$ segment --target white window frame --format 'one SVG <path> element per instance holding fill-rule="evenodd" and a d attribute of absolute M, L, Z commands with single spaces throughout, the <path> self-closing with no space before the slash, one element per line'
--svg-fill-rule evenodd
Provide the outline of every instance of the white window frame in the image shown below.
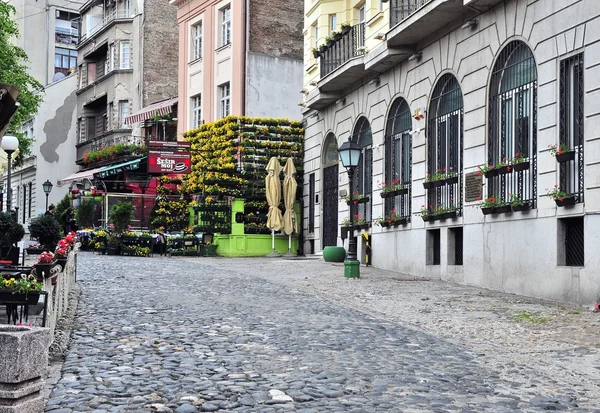
<path fill-rule="evenodd" d="M 202 34 L 203 28 L 202 19 L 200 21 L 192 25 L 192 61 L 202 58 L 203 35 Z"/>
<path fill-rule="evenodd" d="M 191 128 L 198 128 L 202 123 L 202 98 L 201 94 L 191 97 L 192 119 Z"/>
<path fill-rule="evenodd" d="M 319 47 L 319 30 L 318 21 L 313 24 L 314 36 L 315 38 L 314 47 L 317 48 Z"/>
<path fill-rule="evenodd" d="M 111 43 L 109 47 L 109 71 L 114 71 L 115 67 L 115 44 L 113 43 Z"/>
<path fill-rule="evenodd" d="M 230 96 L 230 83 L 228 82 L 219 86 L 220 110 L 220 117 L 223 118 L 231 114 L 230 105 L 231 107 Z"/>
<path fill-rule="evenodd" d="M 337 30 L 337 15 L 335 14 L 330 14 L 329 17 L 329 25 L 330 33 Z"/>
<path fill-rule="evenodd" d="M 129 126 L 125 124 L 125 118 L 130 115 L 129 114 L 129 101 L 127 100 L 121 100 L 117 103 L 119 103 L 119 128 L 122 129 L 127 129 L 128 127 Z"/>
<path fill-rule="evenodd" d="M 231 4 L 229 4 L 223 8 L 219 10 L 220 15 L 221 25 L 221 46 L 227 45 L 231 43 Z"/>
<path fill-rule="evenodd" d="M 131 55 L 130 42 L 128 41 L 121 41 L 120 44 L 120 55 L 119 68 L 122 69 L 131 69 Z"/>

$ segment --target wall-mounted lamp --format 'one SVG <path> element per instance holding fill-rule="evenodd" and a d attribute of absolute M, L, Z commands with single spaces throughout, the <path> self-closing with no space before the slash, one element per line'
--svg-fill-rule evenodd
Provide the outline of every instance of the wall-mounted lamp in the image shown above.
<path fill-rule="evenodd" d="M 407 59 L 410 61 L 416 60 L 420 60 L 422 56 L 422 52 L 417 52 L 413 54 Z"/>
<path fill-rule="evenodd" d="M 386 37 L 385 33 L 378 33 L 375 37 L 375 39 L 380 40 L 384 40 Z"/>
<path fill-rule="evenodd" d="M 472 19 L 467 21 L 461 26 L 463 28 L 461 29 L 473 28 L 477 27 L 478 23 L 478 20 L 476 19 Z"/>
<path fill-rule="evenodd" d="M 380 83 L 380 77 L 376 77 L 376 78 L 372 79 L 367 83 L 370 85 L 377 85 L 377 87 Z"/>

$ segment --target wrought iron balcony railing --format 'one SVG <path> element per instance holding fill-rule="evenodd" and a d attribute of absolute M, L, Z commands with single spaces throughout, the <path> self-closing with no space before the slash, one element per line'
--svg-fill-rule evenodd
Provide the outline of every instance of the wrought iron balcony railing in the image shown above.
<path fill-rule="evenodd" d="M 365 38 L 365 24 L 361 23 L 351 27 L 349 30 L 340 32 L 338 39 L 328 46 L 320 54 L 320 73 L 322 78 L 335 70 L 349 60 L 356 57 L 364 54 Z"/>
<path fill-rule="evenodd" d="M 81 43 L 92 37 L 94 34 L 115 20 L 133 18 L 133 13 L 129 10 L 122 10 L 112 9 L 103 17 L 102 21 L 97 24 L 91 28 L 85 33 L 81 34 L 79 41 Z"/>
<path fill-rule="evenodd" d="M 100 149 L 118 144 L 135 145 L 142 145 L 146 144 L 145 138 L 140 136 L 124 135 L 126 136 L 110 137 L 112 136 L 102 138 L 93 142 L 91 146 L 92 151 Z"/>
<path fill-rule="evenodd" d="M 68 29 L 57 27 L 55 29 L 55 42 L 58 43 L 64 44 L 77 45 L 79 41 L 78 29 Z"/>
<path fill-rule="evenodd" d="M 390 28 L 394 27 L 399 23 L 407 18 L 414 13 L 423 6 L 432 0 L 390 0 Z"/>

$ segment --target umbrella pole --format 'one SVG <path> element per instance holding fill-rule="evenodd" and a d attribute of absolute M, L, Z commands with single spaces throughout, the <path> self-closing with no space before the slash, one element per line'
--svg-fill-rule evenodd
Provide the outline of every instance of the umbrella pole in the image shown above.
<path fill-rule="evenodd" d="M 275 240 L 274 235 L 275 231 L 276 230 L 272 229 L 272 252 L 265 257 L 269 257 L 273 258 L 276 257 L 280 257 L 281 255 L 275 251 Z"/>
<path fill-rule="evenodd" d="M 284 256 L 288 257 L 292 257 L 296 255 L 291 252 L 291 240 L 292 236 L 290 233 L 288 236 L 288 251 Z"/>

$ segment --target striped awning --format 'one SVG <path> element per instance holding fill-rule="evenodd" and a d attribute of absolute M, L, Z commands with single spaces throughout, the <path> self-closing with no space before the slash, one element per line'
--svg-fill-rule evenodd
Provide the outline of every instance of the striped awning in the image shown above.
<path fill-rule="evenodd" d="M 154 103 L 140 110 L 125 118 L 124 124 L 132 124 L 144 121 L 152 118 L 155 116 L 161 116 L 169 114 L 173 111 L 173 106 L 178 103 L 178 98 L 174 98 L 166 100 L 160 102 Z"/>
<path fill-rule="evenodd" d="M 57 181 L 57 186 L 60 187 L 66 184 L 69 184 L 73 182 L 77 182 L 81 181 L 85 179 L 89 179 L 89 180 L 93 179 L 95 173 L 99 171 L 104 168 L 95 168 L 90 170 L 80 171 L 76 172 L 62 179 Z"/>

